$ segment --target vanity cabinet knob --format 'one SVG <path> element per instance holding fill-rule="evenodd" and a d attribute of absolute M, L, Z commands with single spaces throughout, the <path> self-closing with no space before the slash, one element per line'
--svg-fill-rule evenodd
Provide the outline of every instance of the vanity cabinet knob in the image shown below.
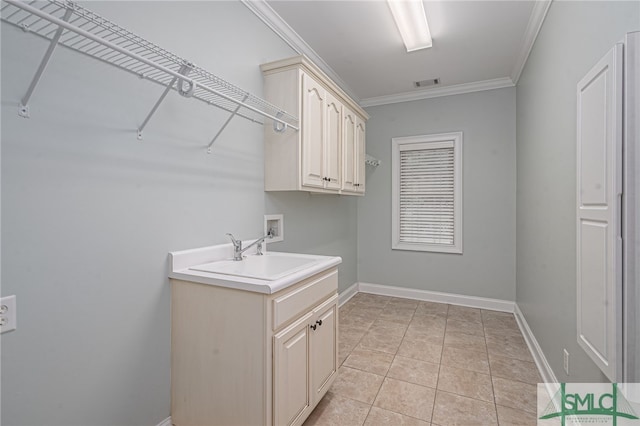
<path fill-rule="evenodd" d="M 318 320 L 317 322 L 316 320 L 316 325 L 317 323 L 319 327 L 320 326 L 322 325 L 322 320 Z"/>
<path fill-rule="evenodd" d="M 310 329 L 311 328 L 314 330 L 316 330 L 317 326 L 318 325 L 312 324 L 314 325 L 310 325 Z"/>

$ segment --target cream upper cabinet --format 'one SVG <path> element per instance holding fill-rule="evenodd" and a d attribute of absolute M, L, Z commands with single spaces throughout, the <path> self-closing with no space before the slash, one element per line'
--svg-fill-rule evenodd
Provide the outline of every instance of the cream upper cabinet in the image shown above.
<path fill-rule="evenodd" d="M 357 114 L 345 107 L 343 114 L 343 137 L 342 141 L 343 159 L 343 168 L 342 193 L 349 193 L 357 195 L 362 195 L 365 191 L 365 122 Z"/>
<path fill-rule="evenodd" d="M 342 117 L 342 105 L 339 100 L 327 92 L 327 101 L 325 107 L 325 115 L 326 123 L 325 127 L 326 133 L 324 140 L 325 144 L 324 146 L 325 170 L 326 179 L 325 188 L 333 190 L 337 190 L 341 189 L 341 157 L 342 125 L 341 121 Z"/>
<path fill-rule="evenodd" d="M 356 124 L 356 141 L 357 151 L 355 164 L 357 167 L 357 180 L 356 184 L 358 193 L 364 194 L 365 190 L 365 183 L 366 179 L 365 175 L 366 137 L 366 127 L 365 121 L 358 117 Z"/>
<path fill-rule="evenodd" d="M 355 164 L 356 142 L 355 138 L 356 128 L 356 117 L 354 113 L 345 107 L 343 117 L 343 170 L 343 181 L 342 191 L 356 192 L 356 175 Z"/>
<path fill-rule="evenodd" d="M 365 111 L 352 100 L 319 69 L 304 56 L 296 57 L 262 65 L 266 100 L 288 111 L 298 112 L 300 128 L 298 132 L 278 132 L 270 125 L 265 126 L 265 191 L 289 191 L 294 190 L 341 194 L 360 195 L 364 194 L 364 156 L 365 122 L 369 118 Z M 347 114 L 353 122 L 349 131 L 345 130 Z"/>
<path fill-rule="evenodd" d="M 302 186 L 306 186 L 324 188 L 326 180 L 325 163 L 325 148 L 326 120 L 326 110 L 327 94 L 325 89 L 313 79 L 306 75 L 302 75 L 303 98 L 302 103 L 304 120 L 301 125 L 302 139 Z"/>

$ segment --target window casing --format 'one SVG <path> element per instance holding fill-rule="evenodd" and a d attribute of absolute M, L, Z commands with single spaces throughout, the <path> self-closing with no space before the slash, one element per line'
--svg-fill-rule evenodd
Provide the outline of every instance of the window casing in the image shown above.
<path fill-rule="evenodd" d="M 392 249 L 452 253 L 462 254 L 462 132 L 392 138 Z"/>

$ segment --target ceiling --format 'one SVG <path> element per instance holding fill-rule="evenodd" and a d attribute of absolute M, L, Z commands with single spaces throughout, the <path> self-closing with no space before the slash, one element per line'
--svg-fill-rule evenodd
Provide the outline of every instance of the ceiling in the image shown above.
<path fill-rule="evenodd" d="M 273 20 L 281 19 L 279 26 L 288 26 L 289 39 L 297 35 L 300 39 L 293 48 L 309 56 L 359 102 L 365 106 L 511 86 L 516 82 L 549 5 L 549 1 L 453 1 L 449 0 L 423 1 L 433 40 L 433 47 L 409 53 L 405 49 L 386 2 L 382 0 L 358 1 L 315 1 L 267 0 L 264 6 L 269 9 Z M 414 88 L 413 81 L 440 78 L 440 84 L 426 89 Z"/>

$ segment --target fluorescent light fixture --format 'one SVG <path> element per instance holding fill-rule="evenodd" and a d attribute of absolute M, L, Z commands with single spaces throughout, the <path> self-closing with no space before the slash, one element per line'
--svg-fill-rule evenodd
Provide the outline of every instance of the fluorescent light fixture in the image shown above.
<path fill-rule="evenodd" d="M 428 25 L 422 0 L 387 0 L 388 4 L 405 45 L 408 52 L 432 47 L 432 40 Z"/>

